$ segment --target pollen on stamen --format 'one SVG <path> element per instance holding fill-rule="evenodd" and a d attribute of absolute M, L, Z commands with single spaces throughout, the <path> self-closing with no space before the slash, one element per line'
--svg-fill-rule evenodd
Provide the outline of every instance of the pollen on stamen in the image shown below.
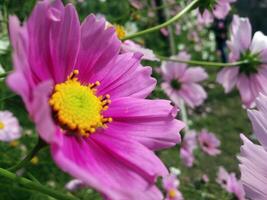
<path fill-rule="evenodd" d="M 74 70 L 67 78 L 65 82 L 57 84 L 54 89 L 54 91 L 49 100 L 49 103 L 52 108 L 56 120 L 62 128 L 67 132 L 72 133 L 76 133 L 83 137 L 87 137 L 101 127 L 106 128 L 107 126 L 106 124 L 112 121 L 112 118 L 108 117 L 106 118 L 102 115 L 102 111 L 108 110 L 108 105 L 111 103 L 110 96 L 111 95 L 97 96 L 97 88 L 100 84 L 99 80 L 94 83 L 83 85 L 78 80 L 77 76 L 79 72 L 78 70 Z"/>

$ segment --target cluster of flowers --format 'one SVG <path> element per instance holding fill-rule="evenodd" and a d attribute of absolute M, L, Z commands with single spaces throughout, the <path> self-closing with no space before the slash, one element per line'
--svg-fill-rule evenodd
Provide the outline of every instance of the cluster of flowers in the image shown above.
<path fill-rule="evenodd" d="M 159 176 L 163 177 L 163 186 L 168 200 L 183 200 L 182 195 L 179 190 L 179 182 L 176 175 L 171 174 L 154 152 L 162 149 L 171 147 L 181 142 L 180 132 L 186 125 L 175 117 L 183 101 L 191 108 L 201 105 L 208 96 L 200 83 L 208 78 L 206 71 L 200 67 L 189 68 L 187 64 L 170 61 L 163 62 L 159 71 L 163 78 L 161 87 L 177 107 L 172 106 L 169 100 L 149 100 L 145 98 L 155 89 L 156 81 L 151 76 L 152 71 L 150 67 L 144 67 L 140 62 L 145 59 L 156 61 L 160 60 L 152 52 L 129 40 L 120 42 L 124 36 L 124 32 L 119 32 L 103 18 L 89 15 L 81 24 L 74 6 L 70 4 L 64 6 L 60 0 L 52 2 L 46 0 L 37 3 L 29 19 L 21 26 L 17 17 L 12 15 L 9 19 L 10 38 L 13 48 L 13 57 L 14 71 L 7 77 L 7 84 L 13 91 L 21 96 L 42 140 L 49 144 L 54 161 L 61 169 L 77 179 L 67 187 L 71 190 L 76 185 L 91 186 L 108 199 L 163 199 L 163 194 L 155 184 Z M 249 115 L 256 135 L 262 146 L 254 144 L 243 135 L 241 137 L 244 142 L 240 157 L 243 188 L 234 173 L 230 174 L 220 167 L 218 181 L 224 189 L 233 194 L 240 200 L 244 199 L 244 190 L 249 198 L 256 199 L 266 199 L 267 195 L 264 186 L 267 166 L 265 161 L 267 141 L 267 97 L 259 93 L 267 94 L 267 37 L 260 32 L 256 32 L 252 38 L 252 29 L 248 19 L 234 16 L 231 28 L 231 35 L 228 45 L 230 50 L 229 57 L 230 62 L 246 61 L 237 66 L 222 68 L 216 79 L 228 93 L 236 86 L 239 91 L 243 104 L 248 108 L 252 108 L 256 104 L 259 110 L 250 110 Z M 180 155 L 186 166 L 192 167 L 194 162 L 194 151 L 197 147 L 197 142 L 206 154 L 213 156 L 220 154 L 220 141 L 212 134 L 203 129 L 199 134 L 188 131 L 182 141 Z M 0 112 L 0 141 L 11 141 L 20 137 L 21 132 L 17 119 L 8 111 Z M 218 0 L 212 11 L 199 9 L 198 20 L 208 25 L 214 16 L 220 19 L 227 15 L 234 0 Z M 169 59 L 190 60 L 190 55 L 181 51 L 177 56 L 173 56 Z M 137 1 L 131 1 L 135 7 L 141 6 Z"/>

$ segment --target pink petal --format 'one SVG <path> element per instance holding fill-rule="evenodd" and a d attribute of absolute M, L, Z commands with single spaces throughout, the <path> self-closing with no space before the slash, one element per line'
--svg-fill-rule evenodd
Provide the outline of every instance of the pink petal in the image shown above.
<path fill-rule="evenodd" d="M 80 24 L 78 16 L 76 11 L 72 4 L 68 4 L 65 8 L 62 14 L 62 20 L 58 21 L 53 21 L 51 28 L 50 39 L 49 37 L 51 57 L 54 68 L 53 67 L 54 72 L 53 73 L 56 78 L 56 82 L 61 82 L 65 80 L 67 76 L 71 73 L 75 66 L 73 65 L 75 64 L 80 44 Z M 47 41 L 44 42 L 48 43 Z"/>
<path fill-rule="evenodd" d="M 143 68 L 140 63 L 140 56 L 136 54 L 129 53 L 125 53 L 120 55 L 115 59 L 114 59 L 100 72 L 94 76 L 94 80 L 97 80 L 101 82 L 101 84 L 98 88 L 98 93 L 104 95 L 109 93 L 112 99 L 125 96 L 130 96 L 134 97 L 143 98 L 147 97 L 155 87 L 155 80 L 151 76 L 151 68 Z"/>
<path fill-rule="evenodd" d="M 50 95 L 53 88 L 53 86 L 52 82 L 48 81 L 47 82 L 43 82 L 39 84 L 33 92 L 33 101 L 31 105 L 31 108 L 30 112 L 32 116 L 34 122 L 35 122 L 37 130 L 43 140 L 44 140 L 48 143 L 50 143 L 53 139 L 56 129 L 52 116 L 51 109 L 48 103 L 49 99 L 49 95 Z"/>
<path fill-rule="evenodd" d="M 156 175 L 161 174 L 157 167 L 159 163 L 156 157 L 142 145 L 124 138 L 117 139 L 110 137 L 108 137 L 101 133 L 97 133 L 90 136 L 87 141 L 63 134 L 59 132 L 57 134 L 57 139 L 61 145 L 52 145 L 52 155 L 58 166 L 65 171 L 102 193 L 110 199 L 143 199 L 148 200 L 153 199 L 157 200 L 162 198 L 162 194 L 160 192 L 154 185 L 148 177 L 152 174 Z M 138 165 L 138 164 L 147 163 L 141 170 Z M 112 145 L 117 145 L 115 146 L 121 150 L 113 149 Z M 149 170 L 151 165 L 154 165 L 154 169 Z M 111 140 L 117 140 L 114 142 L 110 143 Z M 125 147 L 123 150 L 118 146 Z"/>
<path fill-rule="evenodd" d="M 243 135 L 241 135 L 241 139 L 243 140 L 244 144 L 241 148 L 241 154 L 239 158 L 239 159 L 241 163 L 240 167 L 242 176 L 241 177 L 242 182 L 246 193 L 246 196 L 251 199 L 264 200 L 267 198 L 266 186 L 267 182 L 267 175 L 266 173 L 267 169 L 266 160 L 262 158 L 267 158 L 267 153 L 261 146 L 257 145 L 254 144 L 250 141 Z"/>
<path fill-rule="evenodd" d="M 236 84 L 237 80 L 237 78 L 239 71 L 239 67 L 225 67 L 218 73 L 217 78 L 217 82 L 221 84 L 224 88 L 226 93 L 230 92 Z"/>
<path fill-rule="evenodd" d="M 181 77 L 180 81 L 183 82 L 199 82 L 204 80 L 208 78 L 208 75 L 204 69 L 200 67 L 195 67 L 193 68 L 188 68 L 183 75 L 183 77 Z"/>
<path fill-rule="evenodd" d="M 228 3 L 222 3 L 219 1 L 215 7 L 214 11 L 213 9 L 213 14 L 214 14 L 216 18 L 220 19 L 224 19 L 228 14 L 231 8 L 230 4 Z"/>
<path fill-rule="evenodd" d="M 113 117 L 113 122 L 108 125 L 108 129 L 112 130 L 112 134 L 117 135 L 127 135 L 127 137 L 131 138 L 140 142 L 151 149 L 156 150 L 168 147 L 173 146 L 180 141 L 180 137 L 179 133 L 184 126 L 184 124 L 180 121 L 173 118 L 176 114 L 174 109 L 168 101 L 160 100 L 148 100 L 129 98 L 123 98 L 114 100 L 111 104 L 109 109 L 105 112 L 105 116 Z"/>
<path fill-rule="evenodd" d="M 248 115 L 252 123 L 254 132 L 256 135 L 258 139 L 265 149 L 267 149 L 267 125 L 266 121 L 267 117 L 267 105 L 266 107 L 267 98 L 266 96 L 260 95 L 258 99 L 256 101 L 257 109 L 258 107 L 259 111 L 255 110 L 248 110 Z"/>
<path fill-rule="evenodd" d="M 116 36 L 114 28 L 106 28 L 106 21 L 102 18 L 98 19 L 93 15 L 89 15 L 83 22 L 81 26 L 81 42 L 80 49 L 77 61 L 75 66 L 80 70 L 79 79 L 85 82 L 90 82 L 101 81 L 99 80 L 95 80 L 94 77 L 96 73 L 104 69 L 111 67 L 108 63 L 115 57 L 115 59 L 119 51 L 121 43 Z"/>
<path fill-rule="evenodd" d="M 203 88 L 203 87 L 198 84 L 192 83 L 190 84 L 183 84 L 181 89 L 177 94 L 177 96 L 180 96 L 185 102 L 187 104 L 191 107 L 193 108 L 193 107 L 201 105 L 207 97 L 207 94 Z"/>

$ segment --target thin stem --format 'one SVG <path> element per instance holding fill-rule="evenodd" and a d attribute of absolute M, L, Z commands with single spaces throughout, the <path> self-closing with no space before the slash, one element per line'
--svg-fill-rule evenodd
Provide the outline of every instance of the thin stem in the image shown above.
<path fill-rule="evenodd" d="M 23 167 L 28 164 L 28 163 L 42 148 L 46 146 L 46 144 L 43 140 L 42 141 L 39 137 L 38 142 L 36 145 L 23 160 L 16 165 L 8 169 L 10 171 L 17 171 L 17 170 L 22 168 Z"/>
<path fill-rule="evenodd" d="M 181 99 L 180 98 L 179 102 L 181 114 L 181 118 L 184 123 L 185 123 L 185 127 L 184 129 L 185 133 L 188 133 L 189 131 L 189 126 L 187 113 L 184 101 Z"/>
<path fill-rule="evenodd" d="M 166 27 L 170 25 L 178 20 L 185 14 L 189 11 L 196 5 L 199 0 L 194 0 L 188 5 L 180 12 L 176 15 L 170 19 L 163 23 L 153 27 L 147 29 L 133 34 L 127 35 L 123 38 L 121 39 L 124 40 L 131 39 L 147 34 L 161 29 L 162 28 Z"/>
<path fill-rule="evenodd" d="M 165 60 L 173 62 L 184 63 L 191 65 L 208 66 L 219 67 L 223 67 L 238 66 L 242 64 L 247 64 L 248 62 L 247 60 L 243 60 L 235 62 L 229 63 L 223 63 L 215 62 L 203 61 L 187 60 L 182 60 L 177 58 L 173 59 L 175 58 L 171 58 L 160 56 L 156 56 L 161 60 Z"/>
<path fill-rule="evenodd" d="M 48 195 L 57 199 L 64 200 L 78 200 L 78 198 L 63 194 L 57 191 L 51 189 L 38 183 L 32 181 L 26 178 L 17 176 L 17 175 L 9 171 L 2 168 L 0 168 L 0 176 L 2 176 L 15 182 L 16 182 L 25 188 L 31 190 L 35 191 Z"/>

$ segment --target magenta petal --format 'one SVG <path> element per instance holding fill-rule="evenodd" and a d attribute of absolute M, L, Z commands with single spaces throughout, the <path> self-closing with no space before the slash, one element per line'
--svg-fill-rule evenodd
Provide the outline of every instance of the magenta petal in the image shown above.
<path fill-rule="evenodd" d="M 135 98 L 125 97 L 123 98 L 115 99 L 110 105 L 109 109 L 104 112 L 105 116 L 109 116 L 115 119 L 122 119 L 123 121 L 128 120 L 132 120 L 145 119 L 149 121 L 155 120 L 168 119 L 172 120 L 176 115 L 176 112 L 174 117 L 173 115 L 173 106 L 171 106 L 169 101 L 165 100 L 152 100 Z"/>
<path fill-rule="evenodd" d="M 101 85 L 97 88 L 100 95 L 110 94 L 111 98 L 116 98 L 126 96 L 131 96 L 140 98 L 144 98 L 149 95 L 155 86 L 155 80 L 151 76 L 151 68 L 147 67 L 146 68 L 142 67 L 140 63 L 140 58 L 141 60 L 140 54 L 125 53 L 116 57 L 110 61 L 106 67 L 103 67 L 101 71 L 97 71 L 92 78 L 90 82 L 100 81 Z"/>
<path fill-rule="evenodd" d="M 30 113 L 32 114 L 33 121 L 35 122 L 37 130 L 40 135 L 42 139 L 49 143 L 53 140 L 54 134 L 56 130 L 56 126 L 53 121 L 51 110 L 51 109 L 48 103 L 49 99 L 49 96 L 53 88 L 53 86 L 52 82 L 48 81 L 47 82 L 43 82 L 39 84 L 33 92 L 33 100 Z"/>
<path fill-rule="evenodd" d="M 138 142 L 131 140 L 127 138 L 123 135 L 118 135 L 114 136 L 111 130 L 107 129 L 103 134 L 100 134 L 94 137 L 94 142 L 95 141 L 107 151 L 116 158 L 121 161 L 127 166 L 132 167 L 137 172 L 150 182 L 153 183 L 155 182 L 157 176 L 164 176 L 168 174 L 168 172 L 166 168 L 158 157 L 150 150 Z M 108 134 L 105 133 L 108 132 Z"/>
<path fill-rule="evenodd" d="M 112 102 L 109 109 L 105 114 L 105 116 L 109 116 L 113 118 L 113 122 L 108 125 L 108 129 L 112 129 L 112 134 L 117 135 L 126 135 L 140 142 L 151 149 L 156 150 L 168 147 L 173 146 L 180 141 L 180 137 L 179 132 L 185 126 L 181 121 L 174 119 L 175 111 L 168 101 L 160 100 L 147 100 L 131 98 L 122 98 Z"/>
<path fill-rule="evenodd" d="M 126 140 L 117 140 L 117 145 L 127 145 L 127 148 L 123 148 L 123 152 L 112 152 L 108 151 L 111 145 L 108 141 L 108 136 L 105 140 L 105 136 L 101 136 L 101 139 L 104 139 L 101 143 L 98 141 L 100 138 L 97 138 L 101 133 L 93 135 L 86 141 L 82 139 L 80 140 L 74 137 L 65 135 L 59 132 L 57 134 L 57 140 L 59 140 L 61 145 L 52 145 L 52 155 L 57 164 L 65 171 L 102 193 L 110 199 L 136 199 L 155 200 L 162 199 L 162 193 L 153 185 L 155 184 L 149 182 L 138 169 L 137 165 L 133 164 L 131 161 L 124 157 L 126 149 L 131 158 L 131 153 L 135 154 L 137 152 L 147 152 L 142 145 L 137 145 L 139 144 Z M 138 158 L 143 161 L 144 156 L 147 155 L 148 159 L 152 161 L 149 154 L 144 154 L 142 158 Z"/>
<path fill-rule="evenodd" d="M 54 74 L 56 78 L 56 82 L 60 82 L 64 81 L 74 68 L 74 63 L 75 64 L 80 44 L 80 25 L 78 16 L 76 11 L 72 4 L 68 4 L 65 8 L 64 12 L 64 16 L 62 16 L 62 20 L 58 21 L 54 21 L 52 24 L 50 38 L 50 50 L 53 64 L 54 68 Z"/>
<path fill-rule="evenodd" d="M 97 80 L 92 80 L 97 72 L 102 70 L 107 67 L 107 64 L 115 57 L 116 57 L 119 52 L 121 42 L 117 39 L 114 28 L 106 28 L 106 21 L 102 18 L 97 20 L 94 15 L 89 15 L 83 22 L 81 26 L 81 44 L 77 62 L 75 65 L 80 71 L 79 79 L 86 82 L 90 81 L 94 82 Z"/>
<path fill-rule="evenodd" d="M 176 145 L 181 140 L 179 132 L 184 128 L 184 124 L 180 121 L 176 120 L 166 121 L 155 121 L 153 120 L 149 121 L 145 120 L 136 122 L 126 121 L 121 121 L 117 120 L 113 122 L 107 127 L 113 132 L 112 135 L 124 135 L 137 141 L 141 143 L 152 150 L 158 150 L 171 147 Z"/>

